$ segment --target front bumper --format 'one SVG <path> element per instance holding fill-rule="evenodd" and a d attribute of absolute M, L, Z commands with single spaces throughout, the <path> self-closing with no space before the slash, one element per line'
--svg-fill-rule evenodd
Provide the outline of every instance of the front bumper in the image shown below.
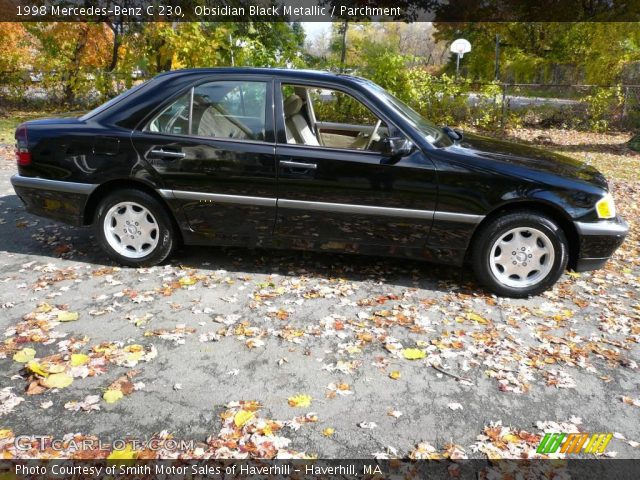
<path fill-rule="evenodd" d="M 607 261 L 615 251 L 623 242 L 629 230 L 629 225 L 619 216 L 614 219 L 595 222 L 574 222 L 579 238 L 579 255 L 576 263 L 575 270 L 579 272 L 598 269 L 604 266 Z"/>

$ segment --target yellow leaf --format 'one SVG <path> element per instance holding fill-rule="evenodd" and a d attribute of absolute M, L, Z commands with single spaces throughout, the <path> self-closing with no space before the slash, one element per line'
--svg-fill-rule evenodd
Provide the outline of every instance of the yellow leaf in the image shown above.
<path fill-rule="evenodd" d="M 581 276 L 581 274 L 577 272 L 569 271 L 566 274 L 572 278 L 580 278 Z"/>
<path fill-rule="evenodd" d="M 47 388 L 64 388 L 72 384 L 74 378 L 64 373 L 56 373 L 50 375 L 45 379 L 40 382 Z"/>
<path fill-rule="evenodd" d="M 89 362 L 90 358 L 88 355 L 84 354 L 72 354 L 71 357 L 71 365 L 74 367 L 81 366 L 86 364 Z"/>
<path fill-rule="evenodd" d="M 111 389 L 107 389 L 103 395 L 103 399 L 108 403 L 114 403 L 121 399 L 124 396 L 122 391 L 121 390 Z"/>
<path fill-rule="evenodd" d="M 35 356 L 36 352 L 34 349 L 26 347 L 20 350 L 13 355 L 13 360 L 20 363 L 27 363 L 33 360 Z"/>
<path fill-rule="evenodd" d="M 502 440 L 507 442 L 510 443 L 518 443 L 522 440 L 517 435 L 510 433 L 508 433 L 502 437 Z"/>
<path fill-rule="evenodd" d="M 300 394 L 295 396 L 288 398 L 288 402 L 291 407 L 298 407 L 296 408 L 308 407 L 311 405 L 312 397 L 304 394 Z"/>
<path fill-rule="evenodd" d="M 13 436 L 13 434 L 12 430 L 8 429 L 1 429 L 0 432 L 0 439 L 4 439 Z"/>
<path fill-rule="evenodd" d="M 126 357 L 126 361 L 131 362 L 137 362 L 143 357 L 144 353 L 145 352 L 139 351 L 137 352 L 132 352 L 128 353 Z"/>
<path fill-rule="evenodd" d="M 49 375 L 47 371 L 43 368 L 41 364 L 34 360 L 32 360 L 27 363 L 27 368 L 34 373 L 41 376 L 46 377 Z"/>
<path fill-rule="evenodd" d="M 50 305 L 46 303 L 43 303 L 39 305 L 36 311 L 40 313 L 47 313 L 51 311 L 52 309 L 51 305 Z"/>
<path fill-rule="evenodd" d="M 63 373 L 66 369 L 66 365 L 56 364 L 49 364 L 47 368 L 48 373 L 51 374 Z"/>
<path fill-rule="evenodd" d="M 484 325 L 488 323 L 488 320 L 473 312 L 468 312 L 465 317 L 469 320 L 471 320 Z"/>
<path fill-rule="evenodd" d="M 401 376 L 401 372 L 397 371 L 392 371 L 391 373 L 390 371 L 389 377 L 395 380 L 399 379 Z"/>
<path fill-rule="evenodd" d="M 254 418 L 255 413 L 250 411 L 244 410 L 239 410 L 234 416 L 234 423 L 236 427 L 241 428 L 249 421 Z"/>
<path fill-rule="evenodd" d="M 402 354 L 405 359 L 412 360 L 422 359 L 426 357 L 426 353 L 424 350 L 413 348 L 407 348 L 402 350 Z"/>
<path fill-rule="evenodd" d="M 60 311 L 57 316 L 57 320 L 61 322 L 67 322 L 74 321 L 78 320 L 79 316 L 80 315 L 76 312 Z"/>
<path fill-rule="evenodd" d="M 130 444 L 127 444 L 125 448 L 121 450 L 115 450 L 111 452 L 107 458 L 109 460 L 130 460 L 136 458 L 137 453 Z"/>
<path fill-rule="evenodd" d="M 180 285 L 184 286 L 188 286 L 193 285 L 197 283 L 197 279 L 196 279 L 193 277 L 187 276 L 183 276 L 185 277 L 181 277 L 179 280 Z"/>
<path fill-rule="evenodd" d="M 322 433 L 325 437 L 329 437 L 333 435 L 335 433 L 335 429 L 330 427 L 326 428 L 325 428 Z"/>

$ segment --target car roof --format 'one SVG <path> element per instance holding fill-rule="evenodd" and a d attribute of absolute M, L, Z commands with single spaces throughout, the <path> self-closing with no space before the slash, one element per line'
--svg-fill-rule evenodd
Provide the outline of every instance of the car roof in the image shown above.
<path fill-rule="evenodd" d="M 272 75 L 284 78 L 317 81 L 337 81 L 361 83 L 368 83 L 369 81 L 363 78 L 351 75 L 343 74 L 338 74 L 327 71 L 304 69 L 271 68 L 269 67 L 216 67 L 214 68 L 199 68 L 175 70 L 159 74 L 156 78 L 165 78 L 169 77 L 176 78 L 181 76 L 197 74 L 235 74 L 258 75 Z"/>

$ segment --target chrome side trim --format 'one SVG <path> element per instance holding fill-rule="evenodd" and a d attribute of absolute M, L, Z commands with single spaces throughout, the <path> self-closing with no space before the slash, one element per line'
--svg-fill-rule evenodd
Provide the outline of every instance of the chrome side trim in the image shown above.
<path fill-rule="evenodd" d="M 173 197 L 166 197 L 184 200 L 210 201 L 214 202 L 231 204 L 248 205 L 274 207 L 276 206 L 277 198 L 246 196 L 195 192 L 175 190 L 160 190 L 161 195 L 166 196 L 163 192 L 171 192 Z"/>
<path fill-rule="evenodd" d="M 334 203 L 303 201 L 283 199 L 278 199 L 278 207 L 295 209 L 319 211 L 327 211 L 339 213 L 348 213 L 398 217 L 432 219 L 435 212 L 428 210 L 420 210 L 397 208 Z"/>
<path fill-rule="evenodd" d="M 468 214 L 458 213 L 437 211 L 436 210 L 434 218 L 436 220 L 442 221 L 446 221 L 458 223 L 478 224 L 486 217 L 483 215 Z"/>
<path fill-rule="evenodd" d="M 11 177 L 11 182 L 14 187 L 21 187 L 34 189 L 49 190 L 66 193 L 79 194 L 83 194 L 88 195 L 94 191 L 98 186 L 97 184 L 90 184 L 55 180 L 32 177 L 26 177 L 16 174 Z"/>
<path fill-rule="evenodd" d="M 196 201 L 209 201 L 221 203 L 232 204 L 278 207 L 300 210 L 323 211 L 339 213 L 345 213 L 423 219 L 429 220 L 433 219 L 452 222 L 474 224 L 480 223 L 484 219 L 484 215 L 478 215 L 436 211 L 373 206 L 324 202 L 305 201 L 262 197 L 220 194 L 163 189 L 159 189 L 158 193 L 163 197 L 169 199 L 191 200 Z"/>
<path fill-rule="evenodd" d="M 174 191 L 169 189 L 157 189 L 157 191 L 160 195 L 161 196 L 166 199 L 173 199 L 175 198 L 174 193 Z"/>
<path fill-rule="evenodd" d="M 616 236 L 617 237 L 626 235 L 629 230 L 629 225 L 620 217 L 618 217 L 614 220 L 610 221 L 588 222 L 573 222 L 577 230 L 580 235 Z"/>

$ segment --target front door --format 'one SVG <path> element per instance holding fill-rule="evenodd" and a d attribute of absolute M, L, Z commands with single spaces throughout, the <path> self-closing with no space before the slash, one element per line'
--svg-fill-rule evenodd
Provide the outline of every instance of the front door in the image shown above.
<path fill-rule="evenodd" d="M 168 103 L 139 131 L 134 132 L 132 139 L 138 152 L 162 179 L 164 186 L 163 195 L 182 210 L 194 242 L 225 244 L 258 244 L 271 237 L 276 213 L 276 176 L 271 81 L 258 78 L 250 79 L 243 75 L 242 79 L 227 78 L 201 82 Z"/>
<path fill-rule="evenodd" d="M 380 153 L 383 137 L 399 134 L 394 126 L 348 92 L 323 86 L 282 84 L 276 87 L 276 122 L 279 135 L 276 151 L 278 166 L 278 210 L 275 234 L 277 240 L 292 247 L 370 253 L 394 254 L 410 250 L 422 250 L 426 243 L 433 218 L 436 196 L 435 171 L 433 165 L 418 149 L 400 159 L 391 159 Z"/>

